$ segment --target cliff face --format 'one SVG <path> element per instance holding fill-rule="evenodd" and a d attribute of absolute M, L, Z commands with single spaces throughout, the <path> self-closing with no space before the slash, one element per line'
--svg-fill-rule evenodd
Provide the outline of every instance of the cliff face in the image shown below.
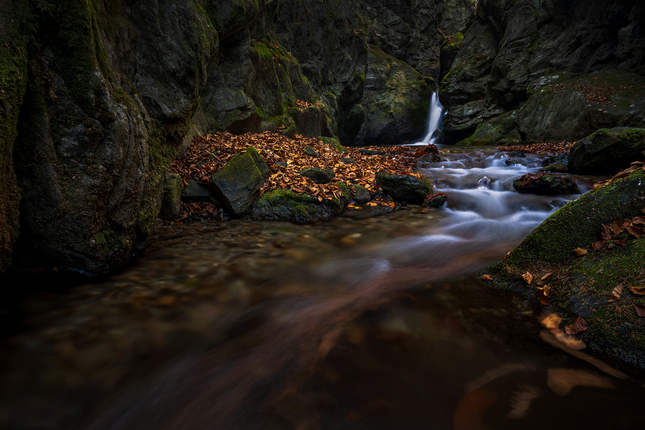
<path fill-rule="evenodd" d="M 5 113 L 0 119 L 0 273 L 10 265 L 12 251 L 16 265 L 26 270 L 67 271 L 95 274 L 116 270 L 142 251 L 159 210 L 162 183 L 169 163 L 188 145 L 193 135 L 226 130 L 235 133 L 280 129 L 284 134 L 336 137 L 345 144 L 392 143 L 423 136 L 430 96 L 441 77 L 441 100 L 450 110 L 446 133 L 448 142 L 470 138 L 472 143 L 533 140 L 585 132 L 599 124 L 640 125 L 640 90 L 645 67 L 643 52 L 643 6 L 637 1 L 482 0 L 478 3 L 468 0 L 143 0 L 136 2 L 93 0 L 0 0 L 0 108 Z M 600 113 L 586 105 L 586 94 L 577 80 L 596 70 L 612 87 L 612 106 Z M 575 125 L 556 122 L 572 116 L 576 108 Z M 622 73 L 606 72 L 606 64 L 623 68 Z M 565 85 L 557 91 L 544 90 L 558 83 Z"/>
<path fill-rule="evenodd" d="M 639 76 L 645 74 L 645 4 L 635 0 L 544 1 L 481 0 L 475 16 L 461 35 L 458 45 L 444 46 L 444 52 L 453 56 L 451 64 L 441 64 L 446 74 L 441 85 L 441 98 L 451 113 L 447 119 L 446 137 L 452 143 L 470 137 L 481 124 L 508 112 L 513 112 L 500 121 L 494 119 L 489 125 L 489 131 L 476 134 L 469 144 L 494 143 L 494 139 L 532 142 L 550 140 L 577 139 L 585 136 L 601 126 L 642 126 L 643 95 L 641 91 L 643 83 Z M 594 103 L 593 97 L 587 97 L 595 90 L 583 87 L 591 84 L 610 96 L 606 103 Z M 626 98 L 634 99 L 624 109 L 615 109 Z M 585 74 L 594 73 L 591 82 L 585 82 Z M 541 124 L 535 115 L 546 120 Z M 601 108 L 604 115 L 594 114 Z"/>

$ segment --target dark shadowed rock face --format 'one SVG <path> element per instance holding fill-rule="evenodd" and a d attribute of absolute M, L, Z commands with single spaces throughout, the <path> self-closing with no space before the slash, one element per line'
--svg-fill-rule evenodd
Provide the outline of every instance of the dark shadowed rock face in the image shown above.
<path fill-rule="evenodd" d="M 645 157 L 645 129 L 619 127 L 611 129 L 601 129 L 586 138 L 581 140 L 571 148 L 569 156 L 568 169 L 572 172 L 584 174 L 613 174 L 624 168 L 628 167 L 634 161 L 642 161 Z"/>
<path fill-rule="evenodd" d="M 36 270 L 72 271 L 93 275 L 117 269 L 143 250 L 161 206 L 161 191 L 167 169 L 186 130 L 206 77 L 206 65 L 217 46 L 217 36 L 191 1 L 173 3 L 151 0 L 125 8 L 121 5 L 87 7 L 86 1 L 49 2 L 51 8 L 31 9 L 32 18 L 38 27 L 29 43 L 34 56 L 29 59 L 28 82 L 20 115 L 14 158 L 18 183 L 23 190 L 20 208 L 22 233 L 17 246 L 17 261 L 20 266 Z"/>
<path fill-rule="evenodd" d="M 554 195 L 575 194 L 580 192 L 576 180 L 570 177 L 545 173 L 540 173 L 536 174 L 528 174 L 524 175 L 519 179 L 513 181 L 513 186 L 518 192 L 542 195 Z"/>
<path fill-rule="evenodd" d="M 465 117 L 448 118 L 445 132 L 447 142 L 453 143 L 473 135 L 478 125 L 511 110 L 522 108 L 515 128 L 520 129 L 523 140 L 530 142 L 582 138 L 600 127 L 637 126 L 631 123 L 630 103 L 621 108 L 614 100 L 604 103 L 588 103 L 582 91 L 573 88 L 553 94 L 544 93 L 543 89 L 567 79 L 579 79 L 579 73 L 588 73 L 611 67 L 616 71 L 616 77 L 607 72 L 596 85 L 606 82 L 615 89 L 620 89 L 621 70 L 645 75 L 645 3 L 637 1 L 600 0 L 563 2 L 552 0 L 539 2 L 504 0 L 481 0 L 478 5 L 476 18 L 471 21 L 442 82 L 440 99 L 449 112 L 457 112 L 474 103 L 480 104 L 477 109 L 468 108 Z M 627 97 L 640 102 L 645 96 L 632 95 Z M 603 112 L 611 108 L 617 112 Z M 489 141 L 495 136 L 485 136 Z M 479 135 L 473 140 L 482 140 Z M 545 117 L 552 121 L 542 121 Z"/>

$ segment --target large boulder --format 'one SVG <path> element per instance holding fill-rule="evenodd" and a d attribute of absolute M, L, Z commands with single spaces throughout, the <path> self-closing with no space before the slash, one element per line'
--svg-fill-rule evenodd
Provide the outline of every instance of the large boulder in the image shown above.
<path fill-rule="evenodd" d="M 627 167 L 634 161 L 639 161 L 645 159 L 645 128 L 633 128 L 617 127 L 610 129 L 601 129 L 586 138 L 581 140 L 571 148 L 569 155 L 568 168 L 571 172 L 583 174 L 610 174 Z"/>
<path fill-rule="evenodd" d="M 592 243 L 600 240 L 602 224 L 609 225 L 614 221 L 631 218 L 637 215 L 642 215 L 641 209 L 645 206 L 645 171 L 640 169 L 626 177 L 615 180 L 608 185 L 590 191 L 560 208 L 527 237 L 507 258 L 507 262 L 518 263 L 542 261 L 556 263 L 563 262 L 573 258 L 571 251 L 577 248 L 590 248 Z"/>
<path fill-rule="evenodd" d="M 433 193 L 433 189 L 429 181 L 424 177 L 420 177 L 409 175 L 399 175 L 386 171 L 381 171 L 376 174 L 376 181 L 386 194 L 390 196 L 395 200 L 399 202 L 414 204 L 422 204 L 428 195 Z"/>
<path fill-rule="evenodd" d="M 362 125 L 356 137 L 357 142 L 368 144 L 378 144 L 382 145 L 398 143 L 407 139 L 417 139 L 424 134 L 427 118 L 428 104 L 431 94 L 431 89 L 421 75 L 409 65 L 385 53 L 379 48 L 375 46 L 370 46 L 370 54 L 368 60 L 368 69 L 365 78 L 365 93 L 361 104 L 365 112 L 365 121 Z"/>
<path fill-rule="evenodd" d="M 330 200 L 326 199 L 320 200 L 316 197 L 304 194 L 298 194 L 288 189 L 275 189 L 263 195 L 258 201 L 251 214 L 251 218 L 257 220 L 285 220 L 297 223 L 306 223 L 321 220 L 327 220 L 337 215 L 343 210 L 339 200 Z"/>
<path fill-rule="evenodd" d="M 163 187 L 162 201 L 159 216 L 159 218 L 166 220 L 174 220 L 180 215 L 181 209 L 182 187 L 182 180 L 180 176 L 170 172 L 166 177 Z"/>
<path fill-rule="evenodd" d="M 211 191 L 230 214 L 237 217 L 244 215 L 251 207 L 269 175 L 269 168 L 255 147 L 249 147 L 230 159 L 218 174 L 212 175 L 209 185 Z"/>
<path fill-rule="evenodd" d="M 17 105 L 11 99 L 9 118 L 16 118 L 15 109 L 20 109 L 13 157 L 18 186 L 23 190 L 20 205 L 20 237 L 16 245 L 15 267 L 33 271 L 68 271 L 91 275 L 106 273 L 117 269 L 142 253 L 159 212 L 165 175 L 185 135 L 206 79 L 206 66 L 218 48 L 217 35 L 196 2 L 185 0 L 175 2 L 172 8 L 163 7 L 158 0 L 147 0 L 132 4 L 99 2 L 89 6 L 85 0 L 53 0 L 45 6 L 27 2 L 14 2 L 26 10 L 11 16 L 16 28 L 25 29 L 21 41 L 30 45 L 20 53 L 29 57 L 29 69 L 19 71 L 28 81 L 22 103 Z"/>

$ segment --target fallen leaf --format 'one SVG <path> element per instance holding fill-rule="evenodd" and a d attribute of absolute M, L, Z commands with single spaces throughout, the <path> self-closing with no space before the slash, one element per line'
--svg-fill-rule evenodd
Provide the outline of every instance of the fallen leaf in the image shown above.
<path fill-rule="evenodd" d="M 550 272 L 542 276 L 540 280 L 543 281 L 547 279 L 553 275 L 553 274 L 554 273 Z"/>
<path fill-rule="evenodd" d="M 576 334 L 580 332 L 585 331 L 587 328 L 586 322 L 584 320 L 580 315 L 571 325 L 565 327 L 565 332 L 570 335 Z"/>
<path fill-rule="evenodd" d="M 609 303 L 616 301 L 620 299 L 623 291 L 623 284 L 621 283 L 612 290 L 612 296 L 609 300 Z"/>
<path fill-rule="evenodd" d="M 640 304 L 634 304 L 635 311 L 638 316 L 641 317 L 645 317 L 645 306 Z"/>
<path fill-rule="evenodd" d="M 599 250 L 603 248 L 605 244 L 605 241 L 597 241 L 592 244 L 592 248 L 594 251 Z"/>
<path fill-rule="evenodd" d="M 545 286 L 541 288 L 537 288 L 538 293 L 538 298 L 539 302 L 543 305 L 547 305 L 549 304 L 548 299 L 548 295 L 550 291 L 551 287 L 547 285 L 545 285 Z"/>
<path fill-rule="evenodd" d="M 614 235 L 614 237 L 618 235 L 624 231 L 624 229 L 621 221 L 615 220 L 609 227 Z"/>
<path fill-rule="evenodd" d="M 645 295 L 645 286 L 641 287 L 630 287 L 629 289 L 633 294 L 638 295 Z"/>
<path fill-rule="evenodd" d="M 492 281 L 493 279 L 491 275 L 485 274 L 483 275 L 482 275 L 481 279 L 485 281 Z"/>
<path fill-rule="evenodd" d="M 543 326 L 549 329 L 555 329 L 559 326 L 562 321 L 562 318 L 558 315 L 554 313 L 548 313 L 540 321 Z"/>
<path fill-rule="evenodd" d="M 602 224 L 601 229 L 601 236 L 604 241 L 612 240 L 615 236 L 609 226 Z"/>
<path fill-rule="evenodd" d="M 522 275 L 522 277 L 526 283 L 530 285 L 533 279 L 533 275 L 529 272 L 527 271 L 526 273 Z"/>
<path fill-rule="evenodd" d="M 580 256 L 587 254 L 588 251 L 586 249 L 582 248 L 577 248 L 571 251 L 571 252 L 577 256 L 579 257 Z"/>

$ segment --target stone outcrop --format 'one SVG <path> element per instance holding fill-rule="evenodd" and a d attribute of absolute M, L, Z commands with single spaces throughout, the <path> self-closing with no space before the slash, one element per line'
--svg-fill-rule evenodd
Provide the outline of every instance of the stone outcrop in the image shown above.
<path fill-rule="evenodd" d="M 624 168 L 628 167 L 632 161 L 642 161 L 645 157 L 645 129 L 617 127 L 612 129 L 601 129 L 586 138 L 581 140 L 571 148 L 568 161 L 568 169 L 572 172 L 583 174 L 613 174 Z"/>
<path fill-rule="evenodd" d="M 410 175 L 399 175 L 386 171 L 381 171 L 376 174 L 376 181 L 386 194 L 390 196 L 395 200 L 399 202 L 414 204 L 422 204 L 428 195 L 433 193 L 433 189 L 428 180 L 424 177 L 418 177 Z"/>
<path fill-rule="evenodd" d="M 481 0 L 477 7 L 476 17 L 472 19 L 441 84 L 441 101 L 451 114 L 447 117 L 445 134 L 447 143 L 454 143 L 473 136 L 469 144 L 494 144 L 495 132 L 489 128 L 476 136 L 478 126 L 504 113 L 518 109 L 518 122 L 512 127 L 519 131 L 523 142 L 532 142 L 582 138 L 601 127 L 629 126 L 637 128 L 635 115 L 645 99 L 642 83 L 635 74 L 645 75 L 643 19 L 645 15 L 645 5 L 636 1 L 575 1 L 564 3 L 549 0 L 545 2 Z M 583 85 L 602 86 L 609 86 L 601 89 L 610 96 L 608 100 L 588 99 L 589 91 Z M 547 90 L 550 86 L 568 80 L 580 81 L 557 91 Z M 601 77 L 590 76 L 591 82 L 582 82 L 580 73 L 599 72 Z M 621 97 L 637 102 L 620 103 L 620 94 L 633 84 L 632 92 Z"/>

